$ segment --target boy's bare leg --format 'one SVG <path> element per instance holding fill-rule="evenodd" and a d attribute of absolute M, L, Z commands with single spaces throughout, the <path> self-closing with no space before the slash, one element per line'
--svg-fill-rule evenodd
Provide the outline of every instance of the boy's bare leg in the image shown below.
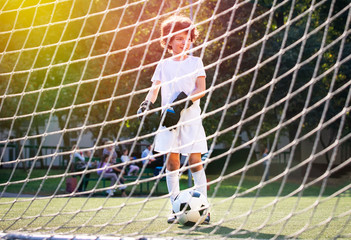
<path fill-rule="evenodd" d="M 178 170 L 180 167 L 180 160 L 179 153 L 169 153 L 169 156 L 166 167 L 167 167 L 167 170 L 172 171 Z"/>

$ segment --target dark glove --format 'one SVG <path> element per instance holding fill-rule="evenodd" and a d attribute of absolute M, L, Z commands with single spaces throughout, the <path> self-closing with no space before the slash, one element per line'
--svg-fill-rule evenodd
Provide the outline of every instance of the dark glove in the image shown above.
<path fill-rule="evenodd" d="M 153 108 L 153 104 L 149 101 L 148 100 L 144 100 L 140 105 L 139 110 L 138 108 L 137 114 L 141 114 L 145 112 L 146 111 L 151 110 Z M 139 120 L 142 120 L 142 117 L 144 116 L 139 116 Z"/>
<path fill-rule="evenodd" d="M 191 100 L 187 101 L 184 101 L 178 104 L 177 104 L 171 108 L 168 109 L 163 113 L 166 114 L 165 118 L 163 122 L 163 126 L 168 127 L 170 127 L 176 125 L 179 121 L 181 112 L 184 108 L 189 107 L 193 104 Z M 173 102 L 173 104 L 177 102 L 187 98 L 188 96 L 183 92 L 181 92 Z"/>

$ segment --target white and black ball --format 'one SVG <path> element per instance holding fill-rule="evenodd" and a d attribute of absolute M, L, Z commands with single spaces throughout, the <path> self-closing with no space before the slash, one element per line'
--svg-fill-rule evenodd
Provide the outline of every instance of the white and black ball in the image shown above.
<path fill-rule="evenodd" d="M 206 198 L 203 194 L 198 191 L 194 190 L 187 190 L 179 193 L 175 199 L 172 205 L 172 209 L 177 219 L 180 224 L 188 226 L 192 226 L 195 224 L 200 224 L 204 221 L 208 214 L 209 204 Z"/>

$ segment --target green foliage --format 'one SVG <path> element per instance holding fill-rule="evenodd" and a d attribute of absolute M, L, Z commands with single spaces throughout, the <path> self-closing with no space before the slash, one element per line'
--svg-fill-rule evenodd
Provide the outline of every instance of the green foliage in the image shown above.
<path fill-rule="evenodd" d="M 1 54 L 0 74 L 0 92 L 2 96 L 12 95 L 1 99 L 0 117 L 16 117 L 11 129 L 11 120 L 2 121 L 1 131 L 11 130 L 10 137 L 20 136 L 21 127 L 29 123 L 29 134 L 33 134 L 37 128 L 44 125 L 44 120 L 50 115 L 57 117 L 61 129 L 79 127 L 84 123 L 88 126 L 105 122 L 109 124 L 87 128 L 94 138 L 101 136 L 112 139 L 121 131 L 120 137 L 129 138 L 135 136 L 140 126 L 136 118 L 121 122 L 124 117 L 134 115 L 146 92 L 130 95 L 136 91 L 146 89 L 151 86 L 150 80 L 157 62 L 164 53 L 158 42 L 160 24 L 163 19 L 178 10 L 179 2 L 148 1 L 144 4 L 134 2 L 125 6 L 123 1 L 49 1 L 36 7 L 37 1 L 17 1 L 3 5 L 5 13 L 0 15 L 1 24 L 0 45 Z M 207 70 L 207 87 L 213 89 L 207 96 L 210 100 L 204 111 L 210 114 L 203 120 L 207 135 L 222 133 L 219 137 L 210 140 L 230 146 L 236 137 L 244 133 L 253 138 L 263 110 L 265 113 L 260 135 L 274 128 L 282 119 L 282 112 L 288 102 L 285 122 L 300 113 L 304 107 L 309 107 L 326 97 L 329 91 L 343 90 L 318 106 L 313 107 L 303 122 L 303 131 L 310 131 L 319 123 L 324 107 L 328 107 L 326 121 L 341 111 L 345 105 L 349 89 L 344 87 L 350 79 L 351 73 L 345 62 L 326 75 L 330 69 L 335 67 L 338 61 L 351 54 L 350 37 L 340 38 L 345 30 L 348 11 L 344 11 L 331 21 L 327 30 L 323 27 L 317 31 L 313 31 L 326 22 L 331 5 L 331 0 L 320 5 L 309 15 L 311 0 L 297 1 L 292 10 L 290 2 L 277 1 L 280 7 L 275 8 L 271 21 L 268 12 L 272 7 L 272 1 L 260 0 L 254 9 L 253 1 L 240 4 L 233 9 L 233 1 L 214 1 L 210 0 L 194 6 L 192 10 L 194 20 L 201 34 L 194 47 L 212 41 L 202 49 L 195 51 L 195 55 L 202 56 Z M 281 130 L 280 135 L 288 135 L 291 139 L 295 136 L 297 125 L 301 117 Z M 153 124 L 142 129 L 142 133 L 151 132 L 158 125 L 159 113 L 152 120 Z M 334 7 L 334 14 L 342 11 L 348 4 L 348 0 L 340 0 Z M 188 3 L 183 2 L 181 14 L 190 15 Z M 326 128 L 336 132 L 339 126 L 339 119 Z M 82 131 L 76 132 L 66 132 L 64 139 L 67 146 L 70 134 L 79 135 Z M 264 107 L 274 104 L 294 93 L 288 99 L 268 110 Z M 351 128 L 349 114 L 343 131 L 348 132 Z M 261 142 L 272 142 L 275 134 L 270 134 Z M 247 24 L 253 10 L 253 18 L 262 17 Z M 314 78 L 319 77 L 313 85 L 309 85 Z M 242 139 L 238 138 L 234 144 L 240 144 Z M 22 7 L 20 11 L 7 11 Z M 256 91 L 248 98 L 248 92 Z M 322 55 L 316 53 L 324 48 Z M 205 109 L 206 96 L 202 102 Z M 257 68 L 257 63 L 266 63 Z M 306 32 L 309 38 L 302 38 Z M 326 31 L 326 39 L 321 42 Z M 309 91 L 313 91 L 308 101 Z M 228 22 L 232 15 L 234 21 Z M 218 17 L 209 19 L 214 14 Z M 303 64 L 296 68 L 298 62 Z M 160 19 L 155 17 L 164 14 Z"/>

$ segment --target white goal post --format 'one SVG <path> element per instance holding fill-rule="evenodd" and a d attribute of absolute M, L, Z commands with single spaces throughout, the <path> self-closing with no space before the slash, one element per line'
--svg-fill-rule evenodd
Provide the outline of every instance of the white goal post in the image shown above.
<path fill-rule="evenodd" d="M 351 53 L 351 3 L 347 0 L 192 0 L 184 1 L 148 0 L 0 0 L 0 237 L 7 239 L 91 239 L 142 238 L 148 239 L 231 238 L 275 239 L 292 238 L 351 238 Z M 151 78 L 158 62 L 171 56 L 160 44 L 160 26 L 163 20 L 173 15 L 190 16 L 200 34 L 188 53 L 202 59 L 206 73 L 206 94 L 201 100 L 201 117 L 206 133 L 209 151 L 202 158 L 206 172 L 212 223 L 187 228 L 165 223 L 170 210 L 169 195 L 165 181 L 167 156 L 154 151 L 154 156 L 160 164 L 152 170 L 142 163 L 148 159 L 141 156 L 143 150 L 152 143 L 162 121 L 159 96 L 154 108 L 146 114 L 136 114 L 151 85 Z M 128 164 L 119 161 L 123 150 L 128 149 L 128 155 L 140 169 L 135 176 L 120 175 L 114 185 L 99 175 L 99 165 L 105 148 L 115 149 L 118 156 L 114 166 L 125 172 L 129 169 Z M 187 157 L 183 155 L 181 171 L 181 188 L 192 188 L 190 168 L 187 164 Z M 76 155 L 85 155 L 86 165 L 79 167 Z M 127 197 L 121 196 L 124 186 Z"/>

